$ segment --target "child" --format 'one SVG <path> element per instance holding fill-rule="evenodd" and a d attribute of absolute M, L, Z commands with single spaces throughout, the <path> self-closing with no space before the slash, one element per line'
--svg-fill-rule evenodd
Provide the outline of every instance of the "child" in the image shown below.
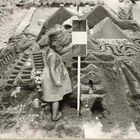
<path fill-rule="evenodd" d="M 55 27 L 48 32 L 49 49 L 48 50 L 45 57 L 46 61 L 45 67 L 44 67 L 42 75 L 43 85 L 43 100 L 47 102 L 50 102 L 52 106 L 52 120 L 55 121 L 59 120 L 61 116 L 61 112 L 59 110 L 59 100 L 60 102 L 63 98 L 63 96 L 67 94 L 72 92 L 71 84 L 68 72 L 66 68 L 60 55 L 66 53 L 70 49 L 72 48 L 72 44 L 68 45 L 70 41 L 70 37 L 67 34 L 63 26 L 56 25 Z M 66 47 L 67 46 L 69 47 Z"/>

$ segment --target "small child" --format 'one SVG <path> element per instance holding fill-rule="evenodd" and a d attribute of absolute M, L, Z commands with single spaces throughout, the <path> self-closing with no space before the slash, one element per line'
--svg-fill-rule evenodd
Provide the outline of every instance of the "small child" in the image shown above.
<path fill-rule="evenodd" d="M 60 102 L 63 98 L 63 96 L 67 94 L 72 92 L 71 84 L 68 72 L 66 68 L 60 55 L 66 53 L 71 49 L 73 45 L 71 43 L 69 46 L 68 45 L 70 42 L 69 34 L 68 36 L 63 26 L 57 25 L 52 29 L 50 30 L 48 34 L 49 48 L 47 51 L 46 56 L 45 54 L 46 62 L 45 67 L 44 67 L 42 75 L 43 85 L 43 99 L 45 102 L 49 102 L 51 103 L 52 111 L 52 120 L 55 121 L 59 120 L 61 116 L 61 112 L 59 110 L 59 100 Z"/>

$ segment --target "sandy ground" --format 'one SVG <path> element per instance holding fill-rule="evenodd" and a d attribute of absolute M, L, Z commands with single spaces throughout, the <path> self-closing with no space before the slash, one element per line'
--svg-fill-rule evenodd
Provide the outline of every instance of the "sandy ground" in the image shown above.
<path fill-rule="evenodd" d="M 20 22 L 23 18 L 27 12 L 29 10 L 25 9 L 20 9 L 16 8 L 15 10 L 14 8 L 14 13 L 12 15 L 8 14 L 1 18 L 0 25 L 0 34 L 1 32 L 0 41 L 0 48 L 5 47 L 8 40 L 13 34 L 15 30 L 15 29 Z M 26 31 L 28 32 L 29 29 L 29 33 L 36 35 L 38 35 L 39 31 L 42 26 L 42 25 L 48 17 L 54 13 L 57 9 L 57 8 L 39 8 L 39 10 L 38 8 L 34 14 L 33 18 L 31 22 L 31 24 L 27 29 Z M 138 3 L 134 6 L 133 15 L 134 13 L 134 19 L 140 24 L 140 6 L 140 2 L 136 2 Z M 114 2 L 113 1 L 110 7 L 116 9 L 117 9 L 117 4 Z M 68 8 L 71 12 L 76 13 L 76 8 L 72 8 L 71 10 Z M 38 25 L 38 21 L 40 21 L 40 25 Z M 109 2 L 106 3 L 109 4 Z"/>
<path fill-rule="evenodd" d="M 0 39 L 0 48 L 5 47 L 6 47 L 6 42 L 8 42 L 8 40 L 13 34 L 16 28 L 20 22 L 26 14 L 28 10 L 26 9 L 20 9 L 16 8 L 15 10 L 14 8 L 14 13 L 12 15 L 8 14 L 7 15 L 7 16 L 2 17 L 2 19 L 0 23 L 0 34 L 1 32 Z"/>
<path fill-rule="evenodd" d="M 31 20 L 30 26 L 25 30 L 25 33 L 29 33 L 35 35 L 36 37 L 39 33 L 41 29 L 43 24 L 47 19 L 47 18 L 55 12 L 57 12 L 55 11 L 59 8 L 46 8 L 40 7 L 42 8 L 38 8 L 35 12 L 32 19 Z"/>
<path fill-rule="evenodd" d="M 57 131 L 57 133 L 55 130 L 55 134 L 53 130 L 50 133 L 50 130 L 47 130 L 47 131 L 50 135 L 51 138 L 54 134 L 59 135 L 56 137 L 66 137 L 66 136 L 70 137 L 75 133 L 74 129 L 76 130 L 76 128 L 79 131 L 78 138 L 83 137 L 82 131 L 76 127 L 78 121 L 79 122 L 79 126 L 78 127 L 81 128 L 81 120 L 77 119 L 77 117 L 75 117 L 75 110 L 73 111 L 72 109 L 70 112 L 67 110 L 65 110 L 64 115 L 65 117 L 55 126 Z M 0 31 L 2 35 L 0 37 L 0 47 L 5 47 L 6 45 L 7 44 L 3 42 L 7 42 L 10 36 L 12 36 L 17 26 L 22 19 L 24 17 L 28 10 L 24 9 L 22 10 L 16 10 L 13 15 L 9 15 L 7 16 L 3 19 L 4 23 L 0 26 Z M 38 26 L 38 21 L 44 22 L 48 17 L 56 11 L 55 7 L 52 11 L 52 9 L 43 8 L 45 9 L 39 8 L 34 14 L 32 21 L 31 19 L 31 24 L 27 29 L 26 31 L 32 33 L 36 35 L 38 34 L 38 32 L 42 26 Z M 85 137 L 88 138 L 93 138 L 93 136 L 88 136 L 94 132 L 96 132 L 97 135 L 96 135 L 93 135 L 97 137 L 98 133 L 100 137 L 101 135 L 105 138 L 106 133 L 103 133 L 101 129 L 102 128 L 102 124 L 99 122 L 98 121 L 95 125 L 94 123 L 96 122 L 88 122 L 90 120 L 86 120 L 88 121 L 83 122 L 83 128 L 85 132 Z M 135 7 L 134 15 L 136 20 L 137 20 L 140 22 L 139 10 L 140 10 L 138 7 L 139 6 Z M 90 116 L 87 116 L 89 112 L 86 115 L 87 119 L 89 119 L 91 120 Z M 112 136 L 110 135 L 106 138 L 116 137 L 118 136 Z M 118 130 L 115 128 L 114 127 L 116 135 Z M 72 126 L 73 124 L 74 128 L 72 128 L 71 124 Z M 65 131 L 63 133 L 63 131 L 65 127 Z M 76 134 L 73 135 L 76 137 Z M 65 115 L 66 112 L 66 117 Z M 88 133 L 87 131 L 88 129 Z M 70 132 L 71 130 L 71 134 Z M 99 136 L 98 138 L 100 138 Z M 140 7 L 140 4 L 139 5 Z M 117 105 L 117 102 L 116 103 Z M 69 114 L 70 113 L 72 114 Z M 122 115 L 123 117 L 123 114 Z"/>
<path fill-rule="evenodd" d="M 140 25 L 140 2 L 137 2 L 137 3 L 134 7 L 133 11 L 134 17 L 134 18 Z"/>

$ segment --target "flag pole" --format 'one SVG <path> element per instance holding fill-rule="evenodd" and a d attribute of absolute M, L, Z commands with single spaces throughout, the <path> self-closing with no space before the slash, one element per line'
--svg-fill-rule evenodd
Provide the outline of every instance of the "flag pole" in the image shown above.
<path fill-rule="evenodd" d="M 81 64 L 81 58 L 79 54 L 78 59 L 78 70 L 77 83 L 78 84 L 77 87 L 78 88 L 77 91 L 77 112 L 79 117 L 80 115 L 80 78 Z M 77 14 L 79 18 L 79 0 L 77 0 Z"/>
<path fill-rule="evenodd" d="M 77 14 L 79 14 L 79 0 L 77 0 Z"/>
<path fill-rule="evenodd" d="M 78 84 L 77 88 L 78 86 L 77 95 L 77 107 L 78 115 L 80 115 L 80 73 L 81 69 L 80 71 L 81 68 L 81 64 L 80 66 L 81 62 L 81 58 L 82 57 L 78 56 L 78 83 L 76 84 Z"/>

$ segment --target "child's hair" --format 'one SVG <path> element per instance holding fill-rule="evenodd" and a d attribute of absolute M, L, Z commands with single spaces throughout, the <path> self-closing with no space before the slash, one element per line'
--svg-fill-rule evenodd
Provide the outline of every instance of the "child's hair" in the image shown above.
<path fill-rule="evenodd" d="M 132 0 L 130 1 L 134 4 L 136 4 L 136 0 Z"/>
<path fill-rule="evenodd" d="M 70 35 L 65 29 L 62 25 L 58 25 L 58 24 L 53 27 L 53 28 L 48 31 L 48 43 L 50 46 L 51 48 L 51 44 L 54 43 L 55 43 L 56 46 L 60 46 L 60 45 L 64 47 L 68 46 L 70 44 L 71 40 L 71 36 Z"/>

